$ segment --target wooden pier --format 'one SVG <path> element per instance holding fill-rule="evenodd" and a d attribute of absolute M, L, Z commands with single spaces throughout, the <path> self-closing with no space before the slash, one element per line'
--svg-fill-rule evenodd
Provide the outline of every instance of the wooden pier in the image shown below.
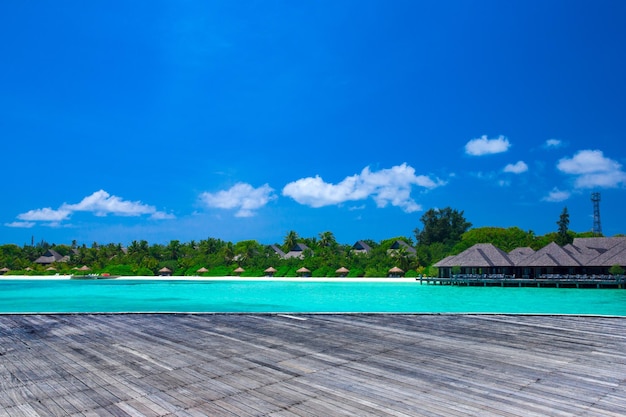
<path fill-rule="evenodd" d="M 569 288 L 622 289 L 626 289 L 626 281 L 623 277 L 619 279 L 599 279 L 557 278 L 508 278 L 472 277 L 450 278 L 421 277 L 415 279 L 424 284 L 444 285 L 467 286 L 478 286 L 525 287 Z"/>
<path fill-rule="evenodd" d="M 55 416 L 285 416 L 509 416 L 623 416 L 626 405 L 626 318 L 565 316 L 333 314 L 328 315 L 234 314 L 80 314 L 72 315 L 0 315 L 0 416 L 20 417 Z"/>

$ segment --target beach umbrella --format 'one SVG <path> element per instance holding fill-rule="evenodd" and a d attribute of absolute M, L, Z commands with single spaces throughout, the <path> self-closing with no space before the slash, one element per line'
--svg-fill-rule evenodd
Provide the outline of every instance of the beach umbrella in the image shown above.
<path fill-rule="evenodd" d="M 304 267 L 302 267 L 295 272 L 299 274 L 302 276 L 309 276 L 311 271 L 308 269 Z"/>
<path fill-rule="evenodd" d="M 158 272 L 159 272 L 159 275 L 166 276 L 171 275 L 171 273 L 172 271 L 166 267 L 162 267 Z"/>
<path fill-rule="evenodd" d="M 274 275 L 277 271 L 276 269 L 272 267 L 269 267 L 263 271 L 266 273 L 266 276 L 270 276 L 270 277 Z"/>
<path fill-rule="evenodd" d="M 336 270 L 336 274 L 338 274 L 340 276 L 345 277 L 349 272 L 349 270 L 343 266 Z"/>
<path fill-rule="evenodd" d="M 233 272 L 238 275 L 244 272 L 245 270 L 243 268 L 239 267 L 237 268 L 233 271 Z"/>
<path fill-rule="evenodd" d="M 208 269 L 204 267 L 203 267 L 199 269 L 195 272 L 200 273 L 204 273 L 208 272 Z"/>
<path fill-rule="evenodd" d="M 83 267 L 78 268 L 79 271 L 87 271 L 91 269 L 85 265 L 81 266 Z"/>
<path fill-rule="evenodd" d="M 0 269 L 0 274 L 4 274 L 10 271 L 8 268 L 4 267 Z"/>
<path fill-rule="evenodd" d="M 388 272 L 390 277 L 400 276 L 404 274 L 404 271 L 401 269 L 397 267 L 392 267 Z"/>

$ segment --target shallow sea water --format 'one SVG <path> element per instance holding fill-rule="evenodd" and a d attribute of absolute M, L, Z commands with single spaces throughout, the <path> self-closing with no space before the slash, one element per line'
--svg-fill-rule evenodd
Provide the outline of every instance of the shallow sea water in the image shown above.
<path fill-rule="evenodd" d="M 626 290 L 614 289 L 576 289 L 497 287 L 464 287 L 421 284 L 417 281 L 399 282 L 325 282 L 313 281 L 223 280 L 215 281 L 127 279 L 117 280 L 19 280 L 2 279 L 0 283 L 0 313 L 69 313 L 92 312 L 217 312 L 240 313 L 349 313 L 353 312 L 374 313 L 508 313 L 606 315 L 626 316 Z"/>

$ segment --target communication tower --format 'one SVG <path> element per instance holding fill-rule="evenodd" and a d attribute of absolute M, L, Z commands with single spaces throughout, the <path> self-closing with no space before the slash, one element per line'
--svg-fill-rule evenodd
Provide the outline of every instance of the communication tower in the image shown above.
<path fill-rule="evenodd" d="M 592 231 L 594 235 L 598 236 L 602 235 L 601 223 L 600 218 L 600 202 L 601 198 L 599 192 L 593 192 L 591 195 L 591 199 L 593 203 L 593 227 Z"/>

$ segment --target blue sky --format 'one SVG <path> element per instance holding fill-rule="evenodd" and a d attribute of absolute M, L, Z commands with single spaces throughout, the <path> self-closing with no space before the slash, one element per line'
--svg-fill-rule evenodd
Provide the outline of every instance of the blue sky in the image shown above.
<path fill-rule="evenodd" d="M 0 131 L 3 169 L 0 243 L 24 244 L 43 240 L 56 243 L 126 243 L 142 239 L 157 243 L 217 238 L 233 241 L 255 239 L 263 243 L 281 242 L 290 229 L 307 238 L 331 230 L 341 243 L 412 235 L 426 209 L 449 207 L 462 211 L 474 226 L 520 227 L 541 234 L 554 231 L 562 209 L 568 207 L 571 230 L 582 232 L 593 228 L 591 192 L 601 191 L 602 229 L 607 236 L 626 232 L 623 209 L 626 204 L 626 76 L 626 1 L 314 1 L 44 1 L 5 2 L 0 5 Z"/>

